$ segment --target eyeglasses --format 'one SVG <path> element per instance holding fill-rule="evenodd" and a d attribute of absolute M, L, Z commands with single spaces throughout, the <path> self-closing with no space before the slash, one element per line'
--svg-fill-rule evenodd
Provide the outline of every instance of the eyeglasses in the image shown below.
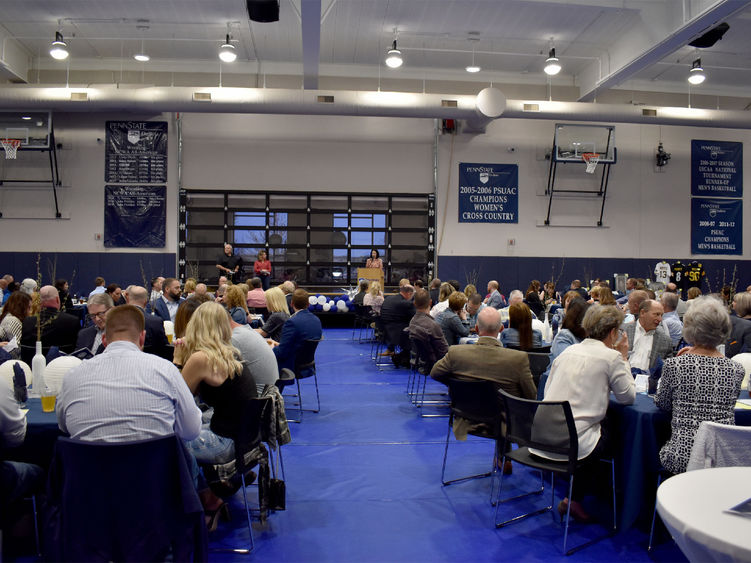
<path fill-rule="evenodd" d="M 107 311 L 106 310 L 98 313 L 88 314 L 87 317 L 90 321 L 94 321 L 97 319 L 104 319 L 106 315 Z"/>

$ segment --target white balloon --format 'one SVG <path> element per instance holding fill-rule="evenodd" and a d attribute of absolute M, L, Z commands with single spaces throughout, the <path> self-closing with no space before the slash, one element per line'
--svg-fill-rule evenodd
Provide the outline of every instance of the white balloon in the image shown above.
<path fill-rule="evenodd" d="M 317 298 L 317 303 L 321 305 L 324 305 L 328 301 L 327 297 L 323 295 L 319 295 Z"/>
<path fill-rule="evenodd" d="M 322 307 L 324 312 L 329 312 L 331 308 L 329 304 L 330 303 L 324 303 Z"/>
<path fill-rule="evenodd" d="M 309 296 L 309 303 L 310 305 L 314 305 L 318 303 L 316 296 L 311 296 L 313 295 Z"/>
<path fill-rule="evenodd" d="M 0 379 L 5 380 L 12 391 L 14 387 L 14 377 L 13 364 L 19 364 L 21 367 L 26 377 L 26 385 L 29 386 L 32 382 L 32 371 L 28 364 L 19 360 L 9 360 L 0 365 Z"/>
<path fill-rule="evenodd" d="M 328 303 L 329 307 L 332 308 L 336 307 L 334 300 L 330 300 Z"/>

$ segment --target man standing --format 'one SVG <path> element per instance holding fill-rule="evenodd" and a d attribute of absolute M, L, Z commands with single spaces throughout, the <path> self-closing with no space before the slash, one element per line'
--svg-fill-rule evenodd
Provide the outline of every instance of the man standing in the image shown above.
<path fill-rule="evenodd" d="M 323 334 L 320 320 L 308 310 L 309 302 L 309 295 L 304 289 L 298 289 L 293 292 L 291 303 L 293 315 L 284 323 L 279 345 L 273 348 L 280 372 L 285 368 L 294 372 L 295 362 L 298 351 L 305 340 L 319 340 Z"/>
<path fill-rule="evenodd" d="M 129 286 L 128 293 L 129 304 L 138 308 L 144 314 L 145 322 L 145 336 L 143 348 L 144 352 L 156 355 L 170 360 L 172 355 L 167 353 L 168 347 L 168 340 L 164 330 L 164 326 L 162 318 L 158 316 L 149 314 L 145 311 L 147 299 L 149 294 L 145 288 L 141 286 Z"/>
<path fill-rule="evenodd" d="M 633 373 L 641 373 L 650 374 L 650 389 L 656 389 L 656 385 L 659 378 L 658 368 L 661 361 L 673 355 L 673 347 L 670 336 L 665 328 L 660 326 L 664 312 L 663 307 L 658 301 L 647 299 L 640 304 L 638 312 L 638 318 L 636 322 L 624 324 L 623 328 L 628 338 L 629 348 L 629 363 Z"/>
<path fill-rule="evenodd" d="M 423 349 L 428 356 L 419 358 L 426 363 L 425 369 L 429 373 L 436 361 L 443 357 L 448 350 L 448 345 L 446 341 L 442 330 L 440 326 L 429 314 L 430 311 L 431 299 L 428 291 L 423 289 L 415 291 L 414 302 L 414 306 L 416 311 L 409 323 L 408 331 L 410 339 L 420 341 Z"/>
<path fill-rule="evenodd" d="M 76 351 L 82 348 L 88 349 L 93 356 L 104 352 L 103 338 L 105 329 L 105 318 L 106 314 L 114 305 L 113 301 L 109 295 L 105 293 L 101 293 L 92 296 L 88 303 L 88 320 L 92 322 L 92 326 L 83 329 L 79 332 L 75 347 Z"/>
<path fill-rule="evenodd" d="M 53 285 L 42 286 L 40 292 L 41 310 L 39 316 L 41 323 L 41 339 L 43 351 L 45 356 L 51 346 L 57 346 L 61 352 L 68 353 L 73 352 L 80 327 L 80 321 L 76 316 L 60 311 L 60 302 L 58 290 Z M 31 360 L 35 354 L 35 343 L 37 339 L 37 316 L 32 315 L 23 320 L 22 326 L 21 355 L 24 362 L 31 364 Z"/>
<path fill-rule="evenodd" d="M 223 254 L 220 255 L 217 261 L 216 267 L 220 273 L 224 273 L 233 283 L 238 283 L 239 275 L 242 270 L 242 259 L 238 254 L 237 256 L 233 255 L 233 249 L 231 244 L 225 242 Z"/>
<path fill-rule="evenodd" d="M 674 349 L 680 341 L 682 336 L 683 325 L 676 311 L 679 299 L 677 294 L 665 291 L 661 297 L 661 301 L 664 312 L 662 319 L 662 323 L 669 333 Z"/>
<path fill-rule="evenodd" d="M 388 296 L 384 301 L 381 308 L 381 321 L 384 327 L 388 349 L 383 355 L 395 356 L 396 345 L 400 347 L 401 351 L 392 361 L 397 365 L 408 366 L 410 353 L 409 336 L 404 331 L 408 326 L 415 313 L 415 309 L 412 299 L 414 292 L 414 287 L 408 284 L 401 287 L 398 294 Z"/>
<path fill-rule="evenodd" d="M 107 313 L 104 341 L 106 347 L 104 353 L 82 363 L 68 372 L 63 381 L 56 408 L 59 427 L 73 439 L 103 442 L 130 442 L 175 434 L 186 441 L 198 437 L 201 425 L 201 412 L 196 405 L 191 393 L 177 368 L 168 361 L 140 351 L 145 338 L 143 313 L 135 306 L 125 305 L 113 308 Z"/>
<path fill-rule="evenodd" d="M 490 307 L 497 309 L 499 309 L 507 306 L 506 301 L 500 293 L 499 290 L 499 283 L 494 280 L 490 280 L 487 285 L 487 291 L 489 295 L 485 301 L 485 304 Z"/>
<path fill-rule="evenodd" d="M 156 302 L 154 313 L 164 320 L 174 322 L 175 316 L 180 303 L 185 299 L 181 297 L 181 286 L 180 281 L 174 278 L 166 278 L 163 283 L 163 295 Z"/>

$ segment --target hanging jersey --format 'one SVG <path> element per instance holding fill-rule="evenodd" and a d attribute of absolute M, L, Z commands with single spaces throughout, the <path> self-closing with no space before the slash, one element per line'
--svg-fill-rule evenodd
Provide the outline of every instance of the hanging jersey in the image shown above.
<path fill-rule="evenodd" d="M 685 275 L 687 268 L 687 266 L 678 261 L 677 261 L 670 266 L 671 270 L 671 276 L 670 281 L 676 284 L 677 289 L 680 293 L 682 299 L 686 300 L 687 283 L 687 279 Z"/>
<path fill-rule="evenodd" d="M 685 275 L 687 279 L 687 287 L 700 287 L 704 277 L 705 277 L 706 273 L 701 263 L 694 262 L 689 266 Z"/>
<path fill-rule="evenodd" d="M 671 277 L 671 270 L 670 265 L 666 262 L 662 261 L 657 264 L 654 269 L 655 281 L 661 283 L 666 284 L 670 281 Z"/>

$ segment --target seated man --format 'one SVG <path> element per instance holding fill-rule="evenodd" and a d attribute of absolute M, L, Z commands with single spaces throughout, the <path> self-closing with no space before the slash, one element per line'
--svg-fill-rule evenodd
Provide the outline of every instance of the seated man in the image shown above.
<path fill-rule="evenodd" d="M 637 281 L 635 278 L 627 278 L 625 286 L 625 293 L 620 297 L 616 301 L 617 304 L 622 305 L 626 304 L 629 296 L 632 291 L 636 289 Z"/>
<path fill-rule="evenodd" d="M 495 308 L 500 309 L 507 306 L 508 304 L 503 296 L 499 291 L 499 283 L 494 280 L 490 280 L 487 285 L 487 291 L 489 295 L 484 302 L 487 306 Z"/>
<path fill-rule="evenodd" d="M 284 323 L 279 345 L 273 348 L 273 352 L 276 356 L 279 372 L 283 369 L 288 369 L 294 372 L 297 353 L 304 341 L 322 339 L 322 328 L 320 319 L 308 310 L 309 302 L 309 293 L 302 289 L 298 289 L 293 292 L 291 302 L 293 315 Z"/>
<path fill-rule="evenodd" d="M 676 284 L 670 281 L 666 286 L 664 292 L 667 293 L 673 293 L 679 296 L 678 302 L 675 310 L 679 319 L 683 320 L 682 319 L 688 308 L 688 302 L 682 299 L 679 291 Z"/>
<path fill-rule="evenodd" d="M 197 438 L 201 427 L 201 414 L 185 381 L 176 367 L 167 360 L 141 352 L 145 337 L 143 313 L 133 305 L 122 305 L 107 312 L 104 340 L 105 352 L 82 363 L 68 372 L 64 379 L 57 401 L 57 418 L 60 429 L 74 439 L 103 442 L 130 442 L 175 434 L 186 441 Z"/>
<path fill-rule="evenodd" d="M 445 383 L 446 378 L 455 377 L 493 381 L 500 388 L 512 395 L 528 399 L 536 399 L 537 392 L 530 369 L 528 357 L 525 352 L 504 348 L 497 339 L 501 326 L 500 312 L 492 307 L 488 307 L 479 313 L 477 325 L 479 338 L 476 345 L 462 344 L 450 346 L 446 355 L 435 364 L 430 374 L 433 379 Z M 506 474 L 511 473 L 511 465 L 509 461 L 503 468 Z M 464 432 L 472 429 L 465 423 Z M 455 422 L 455 435 L 459 436 Z"/>
<path fill-rule="evenodd" d="M 662 319 L 662 323 L 669 333 L 674 349 L 678 344 L 682 337 L 683 324 L 679 318 L 676 310 L 679 300 L 678 294 L 665 291 L 661 297 L 661 301 L 664 312 Z"/>
<path fill-rule="evenodd" d="M 46 355 L 51 346 L 57 346 L 61 352 L 70 353 L 74 351 L 78 333 L 80 329 L 80 321 L 76 316 L 60 311 L 60 302 L 58 290 L 53 285 L 42 286 L 40 292 L 41 310 L 39 316 L 41 323 L 41 332 L 42 352 Z M 35 352 L 35 343 L 37 339 L 37 317 L 33 315 L 23 320 L 22 327 L 21 352 L 22 360 L 30 365 Z"/>
<path fill-rule="evenodd" d="M 744 292 L 734 294 L 732 306 L 735 314 L 730 316 L 732 328 L 731 333 L 726 342 L 725 347 L 725 355 L 730 358 L 740 353 L 747 352 L 751 352 L 751 310 L 751 293 Z"/>
<path fill-rule="evenodd" d="M 103 338 L 105 327 L 105 316 L 108 310 L 114 306 L 113 299 L 106 293 L 99 293 L 92 296 L 88 303 L 88 318 L 93 324 L 79 332 L 75 347 L 76 351 L 82 348 L 88 349 L 93 356 L 104 352 Z"/>
<path fill-rule="evenodd" d="M 409 353 L 410 349 L 408 333 L 404 332 L 415 313 L 415 308 L 412 300 L 414 293 L 414 287 L 408 284 L 400 287 L 398 294 L 387 296 L 382 305 L 380 318 L 385 331 L 388 348 L 384 355 L 396 356 L 392 359 L 396 365 L 409 366 Z M 400 347 L 400 352 L 396 354 L 396 346 Z"/>
<path fill-rule="evenodd" d="M 634 374 L 641 373 L 650 374 L 650 391 L 655 390 L 661 371 L 662 360 L 674 355 L 672 342 L 667 331 L 661 324 L 663 313 L 663 308 L 659 301 L 648 299 L 641 303 L 638 314 L 638 321 L 621 325 L 628 338 L 629 348 L 629 363 Z"/>
<path fill-rule="evenodd" d="M 100 293 L 104 293 L 106 290 L 106 283 L 104 278 L 99 276 L 95 278 L 95 288 L 90 292 L 89 297 L 90 299 L 94 295 Z"/>
<path fill-rule="evenodd" d="M 415 291 L 414 304 L 416 311 L 410 322 L 408 327 L 409 337 L 413 340 L 419 340 L 423 345 L 423 349 L 430 354 L 429 357 L 419 358 L 425 362 L 425 371 L 429 373 L 436 361 L 444 356 L 448 350 L 448 346 L 440 326 L 430 315 L 431 299 L 429 292 L 423 289 Z"/>
<path fill-rule="evenodd" d="M 232 332 L 231 342 L 233 346 L 239 350 L 243 360 L 246 364 L 257 386 L 258 396 L 262 395 L 265 385 L 272 385 L 278 380 L 279 370 L 276 359 L 271 347 L 264 337 L 247 325 L 242 325 L 231 320 Z"/>
<path fill-rule="evenodd" d="M 478 313 L 488 306 L 482 303 L 482 296 L 478 293 L 474 293 L 469 299 L 465 307 L 467 314 L 467 320 L 469 324 L 471 332 L 476 332 L 477 319 Z"/>
<path fill-rule="evenodd" d="M 581 285 L 581 280 L 576 279 L 571 282 L 570 290 L 576 292 L 586 301 L 590 298 L 587 292 Z"/>
<path fill-rule="evenodd" d="M 505 327 L 508 325 L 509 315 L 509 310 L 512 305 L 524 302 L 524 296 L 521 290 L 514 290 L 509 294 L 508 306 L 501 309 L 499 309 L 502 321 Z M 537 318 L 535 314 L 530 311 L 533 320 Z"/>
<path fill-rule="evenodd" d="M 642 303 L 650 297 L 647 292 L 643 290 L 633 290 L 628 296 L 625 309 L 626 314 L 623 324 L 632 323 L 639 317 L 639 309 Z"/>
<path fill-rule="evenodd" d="M 156 355 L 169 360 L 172 360 L 172 354 L 164 328 L 164 324 L 161 317 L 147 313 L 146 310 L 147 301 L 149 297 L 148 291 L 143 286 L 130 286 L 128 293 L 129 304 L 139 308 L 144 315 L 145 325 L 145 336 L 143 350 L 148 353 Z"/>
<path fill-rule="evenodd" d="M 257 308 L 264 309 L 267 307 L 265 293 L 262 287 L 262 281 L 259 277 L 255 277 L 249 280 L 251 289 L 247 295 L 247 306 L 250 308 Z"/>
<path fill-rule="evenodd" d="M 166 278 L 163 283 L 163 295 L 155 302 L 154 313 L 160 317 L 165 321 L 169 321 L 174 322 L 178 307 L 185 299 L 181 297 L 182 292 L 180 281 L 174 278 Z"/>

